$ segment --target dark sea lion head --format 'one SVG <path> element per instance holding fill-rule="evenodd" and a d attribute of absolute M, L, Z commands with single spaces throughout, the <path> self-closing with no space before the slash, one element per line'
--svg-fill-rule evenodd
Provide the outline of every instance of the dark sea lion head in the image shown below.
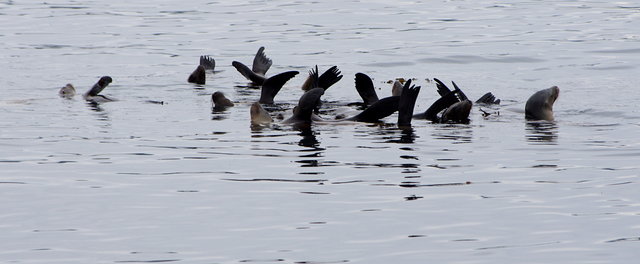
<path fill-rule="evenodd" d="M 234 103 L 225 96 L 222 92 L 217 91 L 212 94 L 212 100 L 214 104 L 214 107 L 229 107 L 234 106 Z"/>
<path fill-rule="evenodd" d="M 303 94 L 299 100 L 298 104 L 293 110 L 293 116 L 283 121 L 283 123 L 288 124 L 310 124 L 313 120 L 312 116 L 315 109 L 320 105 L 321 101 L 321 97 L 324 93 L 325 90 L 322 88 L 313 88 Z"/>
<path fill-rule="evenodd" d="M 441 118 L 442 122 L 462 122 L 464 123 L 469 122 L 469 116 L 473 103 L 468 100 L 465 100 L 455 103 L 446 109 L 443 113 Z"/>
<path fill-rule="evenodd" d="M 205 67 L 201 65 L 199 65 L 192 73 L 189 77 L 188 80 L 188 82 L 203 85 L 206 83 L 206 78 Z"/>
<path fill-rule="evenodd" d="M 541 120 L 552 121 L 554 120 L 553 111 L 553 106 L 559 95 L 559 89 L 556 85 L 552 87 L 538 91 L 531 96 L 527 101 L 525 107 L 525 118 L 528 120 Z"/>

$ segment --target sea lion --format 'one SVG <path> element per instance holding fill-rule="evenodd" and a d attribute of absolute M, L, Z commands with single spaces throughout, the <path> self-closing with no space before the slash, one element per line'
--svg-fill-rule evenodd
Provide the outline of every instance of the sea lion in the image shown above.
<path fill-rule="evenodd" d="M 206 84 L 206 70 L 214 71 L 216 64 L 214 59 L 209 56 L 205 55 L 201 55 L 203 56 L 200 56 L 199 64 L 196 69 L 192 72 L 188 78 L 188 82 L 197 84 L 202 85 Z"/>
<path fill-rule="evenodd" d="M 392 114 L 399 110 L 398 121 L 398 126 L 410 126 L 416 100 L 421 86 L 411 86 L 410 78 L 403 86 L 397 79 L 394 83 L 395 95 L 393 91 L 392 96 L 381 99 L 378 99 L 372 80 L 369 76 L 363 73 L 356 73 L 355 78 L 356 90 L 361 97 L 365 106 L 369 106 L 365 110 L 358 114 L 344 120 L 349 120 L 363 122 L 378 122 L 379 120 Z M 406 93 L 403 91 L 407 89 Z"/>
<path fill-rule="evenodd" d="M 114 101 L 116 100 L 103 95 L 99 95 L 100 92 L 104 89 L 112 82 L 112 78 L 109 76 L 104 76 L 99 79 L 97 83 L 93 85 L 93 87 L 86 93 L 83 96 L 85 100 L 93 102 L 105 102 Z"/>
<path fill-rule="evenodd" d="M 274 121 L 273 119 L 267 111 L 263 108 L 259 102 L 255 102 L 251 105 L 250 109 L 251 123 L 257 125 L 266 125 L 270 124 Z"/>
<path fill-rule="evenodd" d="M 188 82 L 191 83 L 199 84 L 200 85 L 204 85 L 206 82 L 206 76 L 205 67 L 202 65 L 198 65 L 197 67 L 191 74 L 188 78 Z"/>
<path fill-rule="evenodd" d="M 214 109 L 221 110 L 234 106 L 234 103 L 225 96 L 224 93 L 216 91 L 212 95 L 212 101 L 214 105 Z"/>
<path fill-rule="evenodd" d="M 410 125 L 413 114 L 414 105 L 420 89 L 420 86 L 411 85 L 411 80 L 407 80 L 402 89 L 403 93 L 399 96 L 392 96 L 380 99 L 374 102 L 364 110 L 355 116 L 343 119 L 353 121 L 375 123 L 401 109 L 402 111 L 398 116 L 398 124 L 404 126 Z M 372 90 L 374 94 L 375 91 L 367 88 L 368 92 L 364 94 L 369 94 Z M 361 74 L 359 78 L 364 78 Z"/>
<path fill-rule="evenodd" d="M 525 107 L 525 118 L 528 120 L 541 120 L 552 121 L 554 120 L 553 111 L 553 105 L 557 99 L 559 95 L 559 89 L 556 85 L 552 87 L 538 91 L 531 96 L 527 101 Z"/>
<path fill-rule="evenodd" d="M 70 99 L 74 97 L 76 93 L 76 91 L 73 85 L 69 83 L 67 84 L 59 90 L 59 96 L 66 99 Z"/>
<path fill-rule="evenodd" d="M 326 88 L 320 86 L 322 81 L 323 85 L 330 86 L 339 80 L 342 76 L 334 75 L 340 71 L 331 71 L 331 73 L 324 75 L 324 79 L 321 81 L 322 77 L 318 75 L 317 65 L 314 69 L 310 70 L 309 74 L 311 80 L 310 84 L 316 87 L 307 91 L 302 95 L 293 111 L 293 116 L 283 121 L 286 124 L 296 124 L 309 123 L 316 117 L 313 117 L 313 111 L 319 107 L 321 103 L 320 98 L 323 95 Z M 260 100 L 259 102 L 252 104 L 250 111 L 252 123 L 255 124 L 269 124 L 273 121 L 268 112 L 262 108 Z M 265 83 L 269 83 L 268 79 Z"/>
<path fill-rule="evenodd" d="M 292 116 L 282 121 L 283 124 L 290 124 L 297 125 L 310 124 L 313 120 L 312 116 L 314 110 L 319 104 L 320 98 L 324 93 L 324 88 L 314 88 L 304 93 L 300 98 L 296 107 L 294 108 Z M 252 124 L 261 125 L 266 125 L 272 123 L 273 119 L 267 111 L 263 108 L 259 102 L 256 102 L 251 105 L 250 112 Z"/>
<path fill-rule="evenodd" d="M 293 112 L 293 116 L 283 121 L 284 124 L 307 125 L 318 121 L 326 123 L 332 123 L 345 121 L 366 122 L 376 122 L 392 114 L 397 111 L 400 111 L 398 118 L 398 126 L 410 126 L 414 105 L 421 86 L 411 86 L 411 82 L 407 81 L 403 89 L 405 92 L 400 96 L 391 96 L 377 101 L 360 113 L 352 117 L 343 119 L 330 121 L 322 119 L 313 114 L 315 109 L 320 105 L 320 99 L 326 90 L 320 86 L 307 91 L 301 97 Z M 264 110 L 259 103 L 254 103 L 251 107 L 251 119 L 253 124 L 269 124 L 274 121 L 265 110 Z M 317 81 L 317 70 L 314 75 Z"/>
<path fill-rule="evenodd" d="M 413 116 L 414 118 L 430 120 L 435 123 L 445 123 L 449 122 L 460 123 L 468 123 L 469 121 L 468 117 L 473 103 L 468 98 L 457 85 L 453 81 L 454 90 L 449 89 L 446 85 L 436 78 L 435 79 L 437 91 L 441 97 L 434 102 L 424 113 L 418 114 Z M 441 112 L 443 113 L 439 116 L 437 115 Z"/>
<path fill-rule="evenodd" d="M 400 96 L 402 94 L 403 84 L 399 80 L 395 80 L 393 83 L 392 88 L 392 95 L 395 96 Z"/>

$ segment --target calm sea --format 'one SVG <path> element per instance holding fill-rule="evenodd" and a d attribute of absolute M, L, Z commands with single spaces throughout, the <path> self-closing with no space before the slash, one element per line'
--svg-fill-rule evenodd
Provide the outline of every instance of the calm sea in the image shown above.
<path fill-rule="evenodd" d="M 632 1 L 388 1 L 175 1 L 5 1 L 0 1 L 0 263 L 368 263 L 637 263 L 640 252 L 640 4 Z M 436 124 L 414 119 L 412 130 L 398 130 L 394 114 L 379 124 L 317 124 L 301 131 L 286 125 L 251 128 L 248 106 L 259 98 L 260 93 L 230 65 L 235 60 L 249 64 L 260 46 L 274 62 L 267 75 L 293 70 L 302 72 L 278 93 L 274 114 L 288 114 L 302 93 L 300 87 L 311 67 L 318 65 L 321 71 L 337 64 L 345 78 L 325 92 L 322 116 L 330 119 L 342 111 L 358 111 L 348 103 L 361 101 L 354 87 L 354 74 L 361 71 L 372 77 L 380 98 L 391 95 L 390 79 L 411 77 L 422 88 L 414 111 L 423 112 L 438 98 L 432 78 L 457 83 L 472 100 L 490 91 L 503 101 L 498 107 L 473 106 L 470 124 Z M 553 124 L 527 124 L 522 110 L 528 97 L 536 91 L 556 85 L 561 89 Z M 69 101 L 58 97 L 58 89 L 70 82 L 83 94 L 104 74 L 115 80 L 102 93 L 120 100 L 90 105 L 79 95 Z M 216 58 L 216 74 L 209 74 L 205 86 L 186 83 L 201 54 Z M 237 104 L 226 111 L 212 111 L 210 96 L 220 90 Z"/>

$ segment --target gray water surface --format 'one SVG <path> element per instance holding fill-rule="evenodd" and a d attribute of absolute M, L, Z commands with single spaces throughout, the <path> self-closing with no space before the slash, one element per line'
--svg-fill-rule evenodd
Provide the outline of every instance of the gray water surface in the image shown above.
<path fill-rule="evenodd" d="M 514 4 L 500 1 L 174 1 L 55 1 L 0 1 L 0 54 L 2 69 L 0 107 L 0 263 L 564 263 L 636 263 L 640 253 L 640 169 L 640 111 L 640 4 L 633 2 L 581 1 L 522 1 Z M 248 106 L 261 95 L 230 65 L 234 59 L 249 64 L 260 45 L 274 62 L 269 75 L 291 70 L 302 72 L 279 92 L 275 103 L 286 115 L 297 102 L 307 71 L 317 64 L 322 71 L 336 64 L 345 77 L 323 95 L 326 119 L 359 100 L 352 76 L 359 71 L 373 77 L 380 97 L 391 95 L 390 79 L 411 78 L 422 87 L 415 112 L 425 111 L 437 97 L 433 77 L 460 85 L 469 97 L 477 98 L 489 90 L 503 100 L 500 106 L 473 108 L 470 124 L 436 124 L 414 119 L 412 130 L 398 130 L 394 114 L 379 124 L 316 124 L 306 131 L 279 124 L 262 128 L 250 127 Z M 527 98 L 536 91 L 555 85 L 561 87 L 553 124 L 526 123 L 523 110 Z M 79 96 L 69 101 L 58 97 L 57 89 L 71 82 L 83 94 L 104 74 L 115 81 L 102 92 L 120 101 L 90 105 Z M 217 59 L 217 73 L 208 75 L 206 85 L 192 85 L 185 81 L 205 53 Z M 210 95 L 220 90 L 237 103 L 225 111 L 212 111 Z M 493 114 L 484 118 L 480 109 Z"/>

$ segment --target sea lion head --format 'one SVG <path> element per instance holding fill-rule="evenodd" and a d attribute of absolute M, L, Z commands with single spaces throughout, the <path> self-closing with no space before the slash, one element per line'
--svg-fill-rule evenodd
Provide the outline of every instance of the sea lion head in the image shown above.
<path fill-rule="evenodd" d="M 469 116 L 472 106 L 472 102 L 468 100 L 464 100 L 459 102 L 455 103 L 446 109 L 443 113 L 441 118 L 443 122 L 453 121 L 456 122 L 469 122 Z"/>
<path fill-rule="evenodd" d="M 271 123 L 274 121 L 273 120 L 269 114 L 258 102 L 255 102 L 251 105 L 250 110 L 251 120 L 252 124 L 262 125 L 266 125 Z"/>
<path fill-rule="evenodd" d="M 188 80 L 188 82 L 203 85 L 206 83 L 206 76 L 205 67 L 201 65 L 199 65 L 192 73 L 189 77 Z"/>
<path fill-rule="evenodd" d="M 527 101 L 525 107 L 525 115 L 526 119 L 531 120 L 541 120 L 552 121 L 554 120 L 553 111 L 553 106 L 559 95 L 559 89 L 556 85 L 552 87 L 538 91 L 531 96 Z"/>
<path fill-rule="evenodd" d="M 234 103 L 230 100 L 221 92 L 217 92 L 219 91 L 212 93 L 212 100 L 214 104 L 214 107 L 229 107 L 234 106 Z"/>
<path fill-rule="evenodd" d="M 59 90 L 59 95 L 60 97 L 69 99 L 76 95 L 76 91 L 73 85 L 69 83 L 67 84 Z"/>
<path fill-rule="evenodd" d="M 398 79 L 393 82 L 392 91 L 392 96 L 399 96 L 402 94 L 403 88 L 403 83 L 398 80 Z"/>

